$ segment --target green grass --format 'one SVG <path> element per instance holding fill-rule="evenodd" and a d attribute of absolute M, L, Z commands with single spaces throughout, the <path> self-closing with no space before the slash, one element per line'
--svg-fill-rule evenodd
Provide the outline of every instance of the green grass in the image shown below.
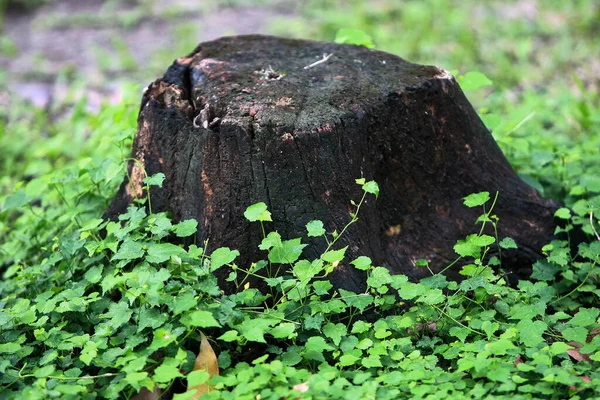
<path fill-rule="evenodd" d="M 368 272 L 368 291 L 359 294 L 333 289 L 322 277 L 344 258 L 344 249 L 335 246 L 335 236 L 318 222 L 309 223 L 306 234 L 329 242 L 328 251 L 314 261 L 301 258 L 302 238 L 282 238 L 269 229 L 270 216 L 264 204 L 252 205 L 242 217 L 263 225 L 266 234 L 262 244 L 266 260 L 249 266 L 235 265 L 236 249 L 223 249 L 204 255 L 201 243 L 184 248 L 167 243 L 169 236 L 187 237 L 195 231 L 195 221 L 173 222 L 164 214 L 149 214 L 143 201 L 134 205 L 118 224 L 99 219 L 122 179 L 136 123 L 140 86 L 128 86 L 121 105 L 104 105 L 97 114 L 85 110 L 85 99 L 41 111 L 11 96 L 0 110 L 0 271 L 0 398 L 129 398 L 143 387 L 203 386 L 209 375 L 201 371 L 191 372 L 203 332 L 217 354 L 221 375 L 212 379 L 210 398 L 332 398 L 355 399 L 597 398 L 600 392 L 599 278 L 600 244 L 590 223 L 600 220 L 600 100 L 592 67 L 597 64 L 598 7 L 593 1 L 537 3 L 537 18 L 497 18 L 496 12 L 517 12 L 522 4 L 440 0 L 404 2 L 382 1 L 371 3 L 310 1 L 300 6 L 295 20 L 274 22 L 273 32 L 333 41 L 339 28 L 358 28 L 370 36 L 377 49 L 394 52 L 412 61 L 439 65 L 456 72 L 460 82 L 477 80 L 467 71 L 480 71 L 494 83 L 466 92 L 519 174 L 542 193 L 568 206 L 557 213 L 568 227 L 582 227 L 591 237 L 572 254 L 566 241 L 555 240 L 544 248 L 547 257 L 534 265 L 532 278 L 512 289 L 493 268 L 500 260 L 483 261 L 491 243 L 499 239 L 479 234 L 479 226 L 454 249 L 468 265 L 461 270 L 466 279 L 459 284 L 436 275 L 414 284 L 363 257 L 344 261 Z M 240 293 L 222 295 L 211 272 L 228 267 Z M 466 207 L 488 206 L 486 216 L 495 223 L 490 195 L 478 194 L 465 199 Z M 261 275 L 272 291 L 266 295 L 244 285 L 247 274 Z M 360 181 L 366 197 L 377 193 L 376 183 Z M 276 278 L 267 271 L 280 264 L 287 273 Z M 133 68 L 127 52 L 122 52 L 123 69 Z M 146 185 L 161 185 L 161 176 L 149 177 Z M 359 317 L 364 311 L 373 317 L 367 321 Z M 184 41 L 189 27 L 179 28 Z"/>

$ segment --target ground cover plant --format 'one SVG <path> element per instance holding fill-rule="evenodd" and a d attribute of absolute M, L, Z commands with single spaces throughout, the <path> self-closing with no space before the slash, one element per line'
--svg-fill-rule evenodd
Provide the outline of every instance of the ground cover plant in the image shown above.
<path fill-rule="evenodd" d="M 136 123 L 139 87 L 130 87 L 120 105 L 104 105 L 98 113 L 88 111 L 82 98 L 65 112 L 60 105 L 43 112 L 13 98 L 0 117 L 1 178 L 0 253 L 0 398 L 131 398 L 143 387 L 177 391 L 176 399 L 192 398 L 208 390 L 208 398 L 391 398 L 596 398 L 600 392 L 599 278 L 600 240 L 597 233 L 600 216 L 600 100 L 589 77 L 570 74 L 545 88 L 539 85 L 559 61 L 540 61 L 537 75 L 525 60 L 538 56 L 523 50 L 522 60 L 507 68 L 504 52 L 475 56 L 469 31 L 461 29 L 467 15 L 461 8 L 445 18 L 437 17 L 438 29 L 405 41 L 393 40 L 388 30 L 394 5 L 361 11 L 359 1 L 348 11 L 320 12 L 321 2 L 301 12 L 315 19 L 313 37 L 378 46 L 419 62 L 431 61 L 451 68 L 471 98 L 517 171 L 534 187 L 567 206 L 556 214 L 566 222 L 564 230 L 583 229 L 590 239 L 572 252 L 568 240 L 555 240 L 544 248 L 546 257 L 534 265 L 531 279 L 509 288 L 501 269 L 501 257 L 485 260 L 486 251 L 498 241 L 501 249 L 515 246 L 510 239 L 482 235 L 482 225 L 504 223 L 494 215 L 494 199 L 503 193 L 476 193 L 464 199 L 465 206 L 481 209 L 481 218 L 473 223 L 473 234 L 454 246 L 466 279 L 458 284 L 436 274 L 416 284 L 362 258 L 347 260 L 335 241 L 343 232 L 325 232 L 319 220 L 308 223 L 306 234 L 328 242 L 328 250 L 316 260 L 302 259 L 303 238 L 283 238 L 269 229 L 270 213 L 264 204 L 251 204 L 242 216 L 263 226 L 264 261 L 248 266 L 235 264 L 237 249 L 221 249 L 205 255 L 202 242 L 182 248 L 167 241 L 195 233 L 196 221 L 171 221 L 168 215 L 155 213 L 144 199 L 134 205 L 115 223 L 100 218 L 122 177 Z M 370 273 L 365 294 L 332 289 L 325 277 L 342 260 Z M 376 182 L 358 179 L 364 197 L 347 200 L 354 205 L 347 224 L 360 217 L 361 199 L 379 194 Z M 401 14 L 413 33 L 430 14 L 414 1 Z M 223 294 L 211 273 L 220 268 L 232 270 L 229 279 L 239 286 L 239 293 Z M 432 50 L 448 32 L 460 32 L 459 55 Z M 563 14 L 581 16 L 583 42 L 594 28 L 584 4 L 577 4 Z M 546 55 L 570 61 L 587 55 L 584 50 L 549 40 L 563 51 Z M 214 350 L 220 369 L 194 369 L 196 356 L 207 357 L 206 344 Z M 506 25 L 506 38 L 545 30 L 519 21 Z M 271 291 L 263 294 L 246 284 L 249 273 L 264 279 Z M 158 174 L 145 179 L 148 186 L 163 184 Z M 363 31 L 336 30 L 350 23 Z M 485 35 L 479 40 L 502 47 Z"/>

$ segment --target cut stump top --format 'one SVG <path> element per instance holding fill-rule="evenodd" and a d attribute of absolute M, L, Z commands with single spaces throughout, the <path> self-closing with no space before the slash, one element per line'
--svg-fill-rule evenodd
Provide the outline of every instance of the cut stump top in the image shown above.
<path fill-rule="evenodd" d="M 204 43 L 190 57 L 178 59 L 178 65 L 189 65 L 189 82 L 178 82 L 179 76 L 173 76 L 173 82 L 185 88 L 191 88 L 190 100 L 196 110 L 201 110 L 208 105 L 207 122 L 213 128 L 220 123 L 214 119 L 226 120 L 249 117 L 266 121 L 280 133 L 293 129 L 300 131 L 322 126 L 329 120 L 338 120 L 348 115 L 361 115 L 385 101 L 392 94 L 400 94 L 412 87 L 418 87 L 432 78 L 451 78 L 450 74 L 438 67 L 413 64 L 397 56 L 363 47 L 255 35 L 251 36 L 229 37 Z M 198 124 L 204 122 L 197 119 Z"/>

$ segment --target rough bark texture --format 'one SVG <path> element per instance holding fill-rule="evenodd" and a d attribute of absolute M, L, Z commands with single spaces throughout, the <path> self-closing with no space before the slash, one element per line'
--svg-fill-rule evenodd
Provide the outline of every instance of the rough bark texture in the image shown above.
<path fill-rule="evenodd" d="M 259 224 L 249 224 L 242 215 L 247 206 L 263 200 L 272 212 L 274 222 L 265 224 L 268 230 L 277 230 L 286 239 L 305 235 L 305 223 L 315 219 L 322 220 L 329 231 L 339 230 L 349 221 L 350 199 L 359 200 L 362 190 L 354 181 L 361 176 L 378 182 L 381 190 L 379 199 L 370 196 L 360 212 L 360 218 L 339 242 L 339 247 L 349 245 L 346 260 L 366 254 L 377 264 L 415 279 L 430 275 L 426 269 L 414 267 L 415 260 L 425 257 L 436 272 L 457 257 L 452 248 L 456 241 L 478 230 L 474 222 L 482 209 L 467 209 L 462 203 L 462 197 L 479 191 L 500 192 L 494 213 L 500 218 L 498 235 L 515 239 L 520 249 L 503 253 L 503 268 L 522 277 L 538 256 L 541 246 L 553 239 L 555 202 L 544 199 L 517 176 L 453 77 L 441 68 L 412 64 L 394 55 L 355 46 L 258 36 L 229 37 L 201 44 L 190 56 L 176 60 L 163 77 L 151 84 L 143 96 L 132 156 L 141 162 L 149 175 L 162 171 L 167 177 L 163 188 L 151 190 L 153 211 L 169 210 L 176 220 L 194 218 L 199 222 L 198 243 L 210 238 L 208 251 L 224 246 L 240 250 L 239 265 L 266 258 L 257 247 L 262 237 Z M 107 214 L 112 217 L 124 211 L 134 196 L 142 196 L 143 170 L 133 162 L 128 166 L 132 182 L 124 181 Z M 335 286 L 353 290 L 365 288 L 365 274 L 342 262 L 329 277 Z M 314 257 L 326 247 L 323 239 L 316 239 L 305 250 L 305 257 Z M 308 69 L 304 67 L 322 58 L 324 53 L 334 53 L 327 61 Z M 458 265 L 447 273 L 458 278 Z"/>

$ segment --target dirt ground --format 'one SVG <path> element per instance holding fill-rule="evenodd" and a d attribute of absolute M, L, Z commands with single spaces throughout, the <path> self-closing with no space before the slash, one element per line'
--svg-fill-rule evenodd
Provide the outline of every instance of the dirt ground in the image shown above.
<path fill-rule="evenodd" d="M 0 54 L 0 69 L 4 71 L 7 89 L 41 107 L 45 107 L 64 98 L 74 80 L 85 81 L 89 108 L 97 109 L 102 101 L 119 102 L 122 81 L 132 81 L 144 86 L 163 72 L 174 59 L 191 52 L 197 43 L 214 39 L 224 35 L 258 33 L 268 33 L 271 20 L 289 17 L 294 10 L 271 1 L 261 1 L 258 6 L 235 2 L 199 0 L 122 1 L 100 0 L 51 0 L 44 6 L 30 10 L 9 8 L 5 15 L 4 32 L 13 48 L 9 53 Z"/>

